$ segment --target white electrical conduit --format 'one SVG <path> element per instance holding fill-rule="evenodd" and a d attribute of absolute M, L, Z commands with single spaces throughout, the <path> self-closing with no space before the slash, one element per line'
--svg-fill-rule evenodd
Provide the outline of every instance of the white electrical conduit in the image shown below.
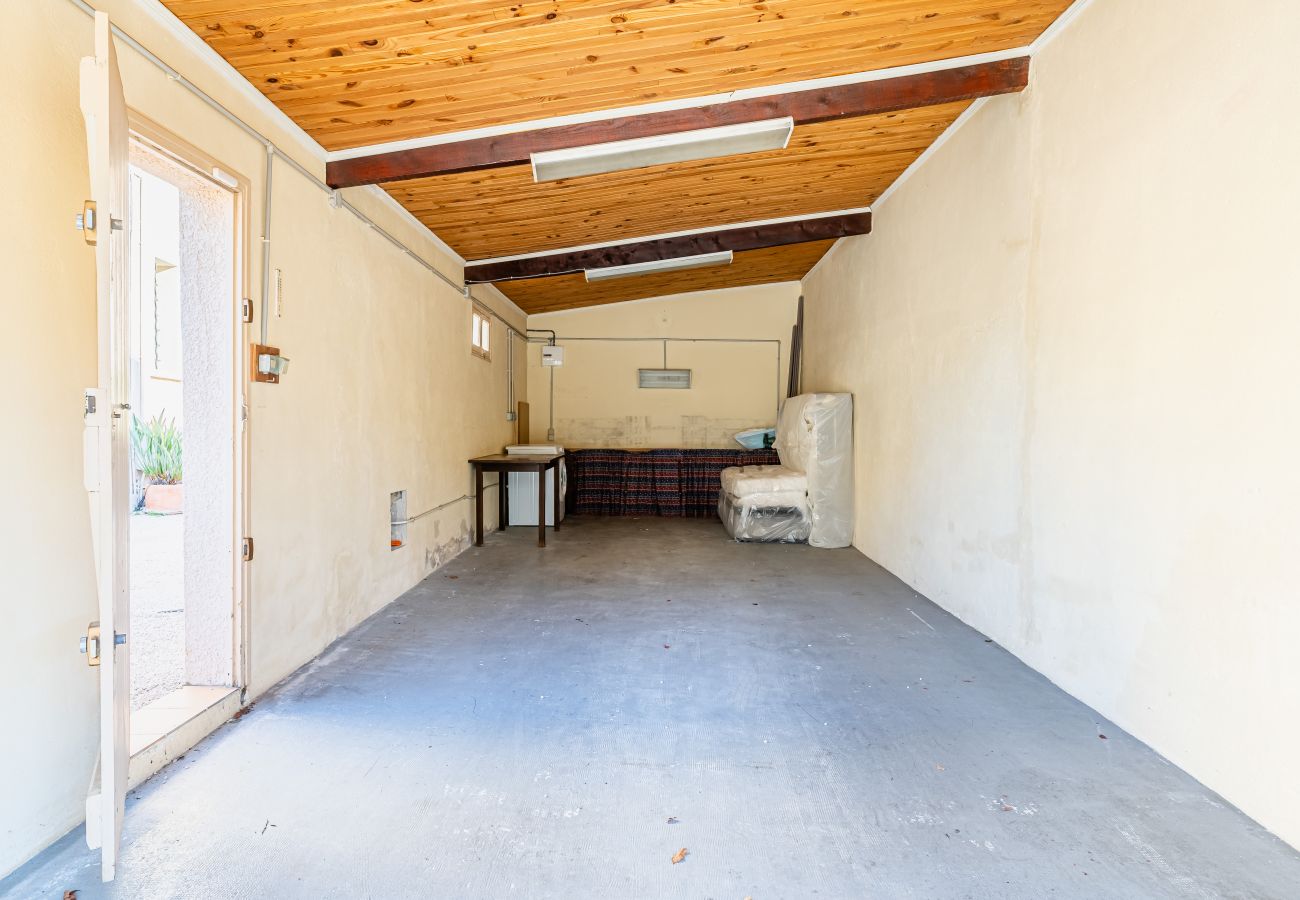
<path fill-rule="evenodd" d="M 440 280 L 469 299 L 473 299 L 469 286 L 457 283 L 342 197 L 340 192 L 332 188 L 291 156 L 280 152 L 274 142 L 229 110 L 119 27 L 113 24 L 111 33 L 216 112 L 264 146 L 266 154 L 263 201 L 261 316 L 261 344 L 267 344 L 270 282 L 270 251 L 273 161 L 277 156 L 308 181 L 330 196 L 333 205 L 348 211 Z M 398 524 L 404 524 L 417 520 L 456 503 L 473 498 L 474 494 L 466 494 L 429 509 Z M 485 311 L 502 323 L 510 335 L 520 335 L 519 331 L 493 310 L 485 307 Z M 85 0 L 69 0 L 76 8 L 93 17 L 97 10 Z M 513 377 L 509 388 L 513 391 Z"/>
<path fill-rule="evenodd" d="M 782 359 L 780 339 L 705 338 L 679 337 L 603 337 L 593 336 L 571 337 L 558 336 L 552 331 L 552 339 L 529 339 L 534 343 L 552 344 L 561 341 L 601 341 L 650 343 L 663 341 L 664 368 L 667 368 L 667 346 L 669 342 L 699 343 L 774 344 L 776 351 L 776 414 L 779 418 L 782 387 L 781 370 Z M 552 431 L 553 432 L 554 398 L 554 368 L 551 368 L 551 395 L 550 399 Z M 545 331 L 548 329 L 531 329 L 537 331 Z M 554 440 L 553 434 L 548 440 Z"/>
<path fill-rule="evenodd" d="M 469 285 L 457 283 L 392 234 L 385 230 L 290 155 L 279 151 L 274 142 L 229 110 L 119 27 L 112 24 L 112 32 L 119 39 L 212 109 L 265 147 L 267 156 L 265 174 L 263 222 L 262 321 L 262 344 L 267 342 L 267 313 L 269 304 L 270 266 L 271 175 L 273 159 L 278 157 L 311 183 L 330 196 L 334 206 L 349 211 L 373 230 L 450 287 L 461 293 L 465 298 L 472 299 Z M 85 0 L 69 0 L 76 8 L 93 17 L 97 10 Z M 487 312 L 512 333 L 520 334 L 509 322 L 489 308 Z"/>
<path fill-rule="evenodd" d="M 409 524 L 458 502 L 475 499 L 475 494 L 466 494 L 445 502 L 425 511 L 405 519 L 390 522 L 390 526 Z M 489 488 L 499 488 L 500 478 L 507 473 L 499 473 L 498 482 L 492 482 L 484 484 L 485 493 Z"/>

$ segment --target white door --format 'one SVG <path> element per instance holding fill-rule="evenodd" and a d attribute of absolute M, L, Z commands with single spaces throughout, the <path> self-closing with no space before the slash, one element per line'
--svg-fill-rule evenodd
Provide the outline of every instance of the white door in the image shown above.
<path fill-rule="evenodd" d="M 83 214 L 83 230 L 95 253 L 98 332 L 97 386 L 86 390 L 85 468 L 95 560 L 99 609 L 98 642 L 90 632 L 87 649 L 93 665 L 97 654 L 100 677 L 100 756 L 87 798 L 87 841 L 91 848 L 102 847 L 102 879 L 109 882 L 114 876 L 122 825 L 129 758 L 129 654 L 125 643 L 128 621 L 129 430 L 130 426 L 127 326 L 128 119 L 108 16 L 101 11 L 95 14 L 95 56 L 81 59 L 81 105 L 86 126 L 92 199 Z"/>

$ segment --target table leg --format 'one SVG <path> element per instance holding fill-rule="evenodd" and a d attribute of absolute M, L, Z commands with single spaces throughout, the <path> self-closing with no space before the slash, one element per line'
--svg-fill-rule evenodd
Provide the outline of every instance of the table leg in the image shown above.
<path fill-rule="evenodd" d="M 498 530 L 504 531 L 508 524 L 508 472 L 502 471 L 498 473 L 498 485 L 499 517 Z"/>
<path fill-rule="evenodd" d="M 557 463 L 552 466 L 553 478 L 553 497 L 554 529 L 558 532 L 561 526 L 561 508 L 560 479 L 560 465 Z"/>
<path fill-rule="evenodd" d="M 480 466 L 474 465 L 475 475 L 475 546 L 482 546 L 484 533 L 483 522 L 483 474 Z"/>
<path fill-rule="evenodd" d="M 545 481 L 546 467 L 538 465 L 537 469 L 538 479 L 538 547 L 546 547 L 546 486 Z"/>

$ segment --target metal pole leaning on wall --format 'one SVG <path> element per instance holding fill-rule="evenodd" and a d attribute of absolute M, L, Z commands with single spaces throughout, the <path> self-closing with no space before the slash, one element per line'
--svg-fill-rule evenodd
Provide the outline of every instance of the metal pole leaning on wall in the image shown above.
<path fill-rule="evenodd" d="M 447 285 L 460 293 L 467 299 L 473 299 L 468 285 L 456 282 L 341 196 L 338 192 L 290 155 L 281 151 L 272 140 L 224 106 L 114 23 L 111 28 L 116 37 L 209 107 L 266 148 L 267 156 L 263 239 L 268 242 L 270 231 L 270 189 L 272 158 L 277 156 L 304 178 L 330 197 L 335 206 L 347 210 Z M 263 306 L 262 343 L 266 342 L 266 325 L 269 294 L 269 267 L 264 265 L 262 302 Z M 92 18 L 97 10 L 85 0 L 68 0 L 71 4 Z M 513 333 L 520 334 L 516 328 L 489 307 L 487 312 Z M 264 244 L 264 263 L 269 257 L 269 244 Z"/>

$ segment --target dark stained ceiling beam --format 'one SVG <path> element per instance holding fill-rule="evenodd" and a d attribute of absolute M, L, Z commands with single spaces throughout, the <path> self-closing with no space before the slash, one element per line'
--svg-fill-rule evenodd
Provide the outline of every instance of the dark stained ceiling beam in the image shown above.
<path fill-rule="evenodd" d="M 1021 91 L 1028 83 L 1030 60 L 1028 56 L 871 81 L 764 96 L 689 108 L 532 130 L 328 162 L 326 180 L 336 188 L 395 181 L 528 163 L 531 153 L 791 116 L 797 125 L 889 112 Z"/>
<path fill-rule="evenodd" d="M 694 234 L 475 265 L 465 265 L 464 276 L 465 284 L 475 284 L 537 278 L 580 272 L 587 269 L 630 264 L 729 250 L 739 252 L 869 233 L 871 228 L 871 212 L 864 211 L 783 222 L 723 229 Z"/>

